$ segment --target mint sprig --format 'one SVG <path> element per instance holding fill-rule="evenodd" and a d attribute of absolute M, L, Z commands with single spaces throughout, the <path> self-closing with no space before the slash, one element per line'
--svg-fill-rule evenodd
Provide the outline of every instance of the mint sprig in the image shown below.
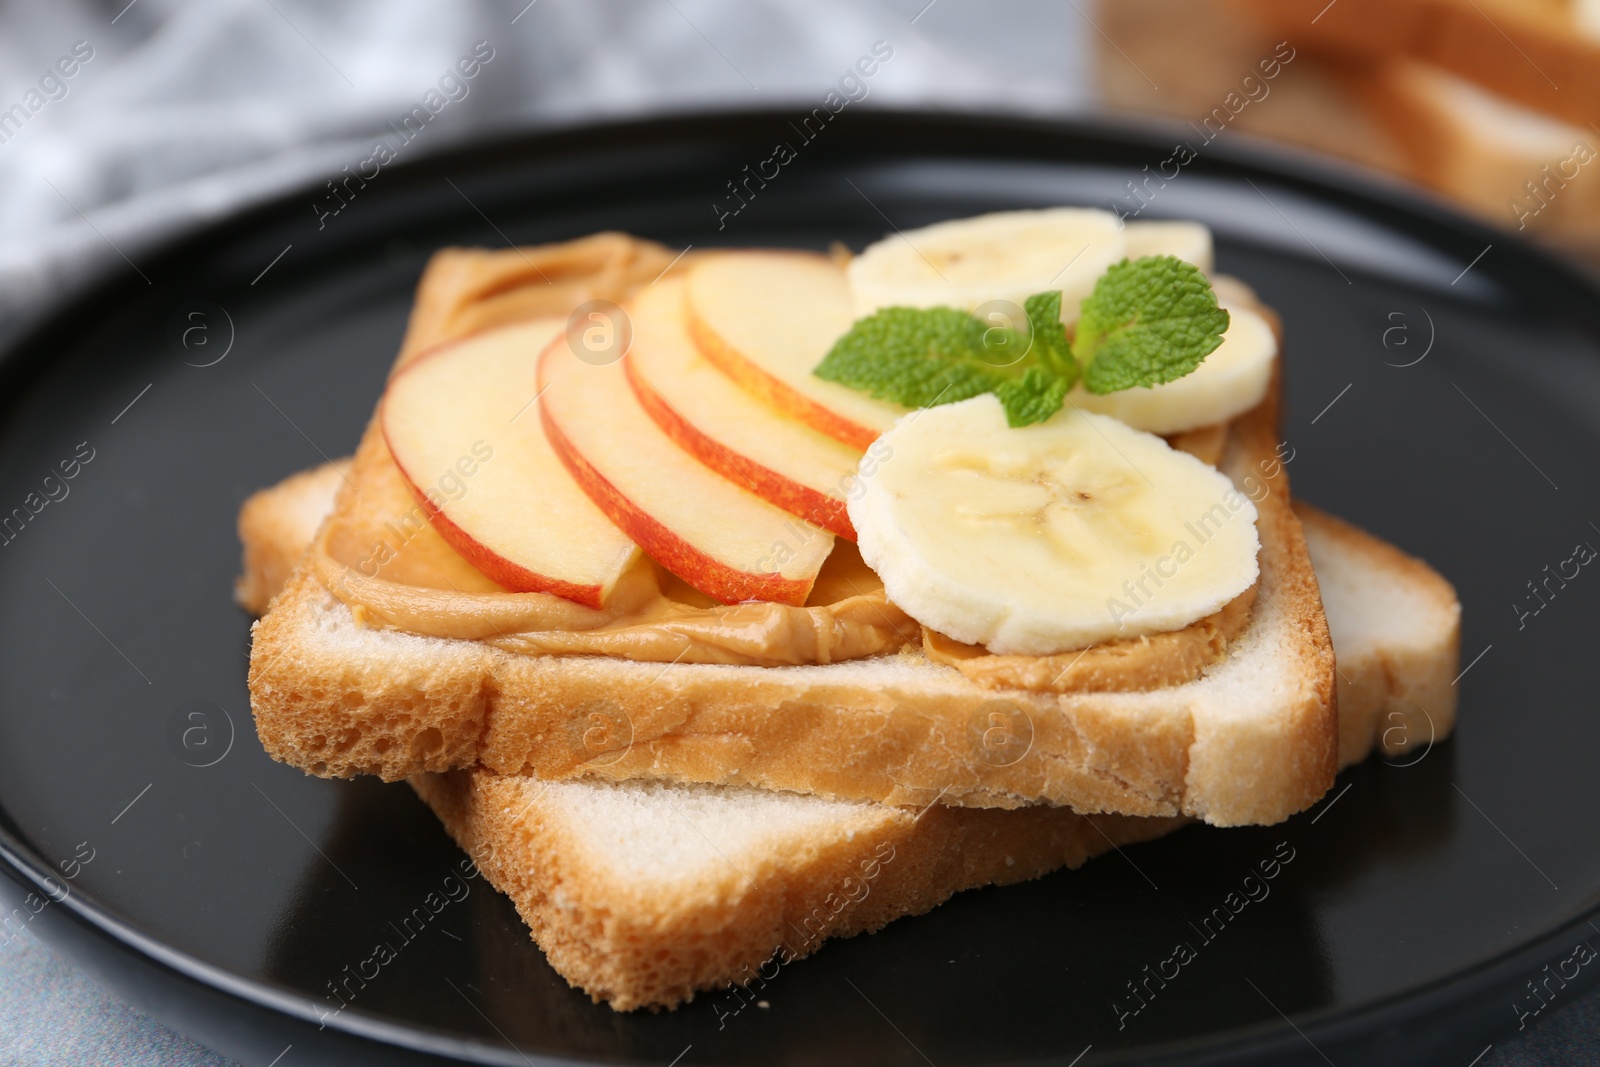
<path fill-rule="evenodd" d="M 1056 413 L 1081 375 L 1088 390 L 1099 393 L 1168 382 L 1191 372 L 1219 345 L 1229 320 L 1200 270 L 1170 255 L 1125 260 L 1108 270 L 1084 303 L 1075 341 L 1070 342 L 1060 319 L 1061 292 L 1052 290 L 1031 295 L 1024 303 L 1025 326 L 992 325 L 955 308 L 887 307 L 854 322 L 814 371 L 817 376 L 908 407 L 941 405 L 995 392 L 1012 427 L 1042 422 Z"/>
<path fill-rule="evenodd" d="M 1194 371 L 1219 345 L 1231 319 L 1227 311 L 1219 307 L 1208 279 L 1195 266 L 1171 256 L 1151 256 L 1112 265 L 1098 281 L 1091 295 L 1083 301 L 1073 354 L 1084 366 L 1084 386 L 1090 392 L 1104 394 L 1138 386 L 1148 387 L 1176 380 Z"/>

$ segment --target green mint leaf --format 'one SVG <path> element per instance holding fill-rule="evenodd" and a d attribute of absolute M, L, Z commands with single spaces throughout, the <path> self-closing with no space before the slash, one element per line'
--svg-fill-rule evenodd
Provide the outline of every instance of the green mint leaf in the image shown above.
<path fill-rule="evenodd" d="M 1075 384 L 1079 376 L 1080 368 L 1072 353 L 1065 328 L 1061 321 L 1061 292 L 1057 289 L 1031 295 L 1024 301 L 1024 311 L 1029 322 L 1031 346 L 1030 353 L 1039 365 L 1064 380 L 1066 389 Z"/>
<path fill-rule="evenodd" d="M 985 358 L 985 325 L 967 312 L 945 307 L 926 308 L 888 307 L 857 321 L 835 344 L 813 373 L 822 379 L 842 384 L 876 397 L 914 408 L 954 402 L 992 391 L 1022 371 L 998 367 Z"/>
<path fill-rule="evenodd" d="M 1103 394 L 1137 386 L 1149 387 L 1178 379 L 1193 371 L 1219 345 L 1230 320 L 1227 311 L 1219 307 L 1208 280 L 1197 267 L 1171 256 L 1149 256 L 1121 262 L 1109 268 L 1083 303 L 1072 353 L 1084 367 L 1084 386 L 1091 392 Z"/>
<path fill-rule="evenodd" d="M 1032 366 L 1027 369 L 1021 378 L 1003 382 L 995 391 L 1004 408 L 1009 426 L 1017 427 L 1043 422 L 1059 411 L 1072 384 L 1070 379 L 1052 373 L 1039 366 Z"/>

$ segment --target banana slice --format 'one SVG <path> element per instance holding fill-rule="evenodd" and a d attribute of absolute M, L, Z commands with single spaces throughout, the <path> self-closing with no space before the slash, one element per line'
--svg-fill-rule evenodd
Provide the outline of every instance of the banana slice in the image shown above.
<path fill-rule="evenodd" d="M 1020 307 L 1027 296 L 1054 288 L 1063 291 L 1062 321 L 1076 321 L 1081 300 L 1089 294 L 1101 274 L 1124 256 L 1124 233 L 1119 221 L 1111 212 L 1082 208 L 1057 208 L 995 213 L 941 223 L 883 238 L 853 259 L 846 269 L 858 318 L 885 306 L 946 306 L 974 310 L 991 301 L 1006 301 Z"/>
<path fill-rule="evenodd" d="M 1196 222 L 1171 220 L 1126 222 L 1124 232 L 1125 244 L 1124 255 L 1131 259 L 1154 255 L 1171 255 L 1190 263 L 1207 274 L 1212 273 L 1214 262 L 1212 236 L 1208 227 Z"/>
<path fill-rule="evenodd" d="M 1104 416 L 1066 409 L 1043 424 L 1011 429 L 995 396 L 987 395 L 907 414 L 881 438 L 874 451 L 889 457 L 860 471 L 860 487 L 848 506 L 862 556 L 883 580 L 889 599 L 925 626 L 963 642 L 986 645 L 992 652 L 1041 655 L 1087 647 L 1109 639 L 1178 630 L 1215 612 L 1254 584 L 1258 576 L 1256 508 L 1224 474 L 1162 441 Z"/>
<path fill-rule="evenodd" d="M 1190 374 L 1171 382 L 1151 387 L 1137 387 L 1106 394 L 1092 394 L 1079 385 L 1069 395 L 1068 402 L 1084 410 L 1109 415 L 1138 430 L 1166 435 L 1224 422 L 1258 405 L 1269 388 L 1273 364 L 1278 351 L 1276 336 L 1265 318 L 1255 311 L 1219 300 L 1230 312 L 1231 321 L 1220 345 Z"/>

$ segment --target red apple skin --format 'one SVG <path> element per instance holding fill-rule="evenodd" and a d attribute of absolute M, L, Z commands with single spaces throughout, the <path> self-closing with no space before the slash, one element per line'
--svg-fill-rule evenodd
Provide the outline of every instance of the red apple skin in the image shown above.
<path fill-rule="evenodd" d="M 430 502 L 398 459 L 393 459 L 411 493 L 443 540 L 476 569 L 511 592 L 530 592 L 549 593 L 597 610 L 604 608 L 603 588 L 596 584 L 582 585 L 538 574 L 493 552 L 473 538 Z M 394 449 L 390 447 L 390 456 L 394 458 Z M 385 433 L 385 444 L 390 444 Z"/>
<path fill-rule="evenodd" d="M 543 411 L 542 423 L 552 447 L 577 482 L 609 519 L 666 569 L 713 598 L 728 604 L 758 599 L 801 607 L 809 595 L 812 581 L 786 578 L 777 573 L 753 574 L 736 569 L 703 554 L 649 514 L 639 509 L 577 451 L 548 410 Z M 541 409 L 547 403 L 541 396 Z"/>
<path fill-rule="evenodd" d="M 641 404 L 652 419 L 673 441 L 707 466 L 742 487 L 800 518 L 851 541 L 856 541 L 856 534 L 847 514 L 846 502 L 803 485 L 721 445 L 691 424 L 635 370 L 632 361 L 624 357 L 624 366 L 628 380 Z"/>
<path fill-rule="evenodd" d="M 446 543 L 476 569 L 511 592 L 530 592 L 549 593 L 597 610 L 603 609 L 605 588 L 601 585 L 573 583 L 534 572 L 499 555 L 477 541 L 430 502 L 416 479 L 401 462 L 390 438 L 381 400 L 378 421 L 387 451 L 406 485 L 436 531 Z M 447 354 L 472 335 L 431 345 L 407 357 L 390 375 L 390 383 L 415 365 Z"/>
<path fill-rule="evenodd" d="M 874 443 L 880 433 L 841 416 L 795 390 L 782 381 L 743 357 L 698 317 L 690 306 L 686 314 L 690 335 L 702 355 L 722 372 L 768 404 L 831 437 L 864 452 Z"/>

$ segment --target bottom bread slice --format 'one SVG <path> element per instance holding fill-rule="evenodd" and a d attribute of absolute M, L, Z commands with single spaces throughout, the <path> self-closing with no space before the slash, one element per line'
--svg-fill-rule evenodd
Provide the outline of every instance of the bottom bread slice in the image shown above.
<path fill-rule="evenodd" d="M 545 781 L 478 770 L 415 776 L 410 782 L 492 884 L 510 896 L 555 970 L 576 987 L 619 1010 L 678 1005 L 703 990 L 731 985 L 761 987 L 786 963 L 812 953 L 827 939 L 876 930 L 895 918 L 923 913 L 962 889 L 1028 880 L 1062 867 L 1075 867 L 1103 850 L 1164 835 L 1188 819 L 1078 815 L 1064 808 L 960 809 L 935 805 L 922 810 L 736 787 L 632 781 Z"/>
<path fill-rule="evenodd" d="M 1422 750 L 1452 733 L 1457 707 L 1461 607 L 1453 586 L 1427 564 L 1354 526 L 1299 500 L 1294 505 L 1305 532 L 1308 549 L 1317 576 L 1336 656 L 1340 768 L 1362 760 L 1375 748 L 1392 757 Z"/>
<path fill-rule="evenodd" d="M 707 989 L 767 983 L 784 963 L 811 953 L 827 939 L 877 929 L 895 918 L 925 912 L 961 889 L 1026 880 L 1119 846 L 1158 837 L 1185 823 L 1185 819 L 1079 815 L 1065 808 L 915 810 L 738 787 L 588 780 L 542 781 L 475 770 L 416 776 L 410 782 L 495 886 L 510 897 L 555 969 L 576 987 L 620 1010 L 674 1006 Z M 1364 758 L 1375 746 L 1395 754 L 1443 739 L 1454 726 L 1460 608 L 1450 584 L 1420 561 L 1336 518 L 1296 501 L 1311 559 L 1321 586 L 1337 661 L 1341 766 Z M 237 592 L 244 607 L 259 614 L 286 579 L 332 502 L 341 474 L 331 464 L 254 495 L 239 517 L 246 564 Z"/>

